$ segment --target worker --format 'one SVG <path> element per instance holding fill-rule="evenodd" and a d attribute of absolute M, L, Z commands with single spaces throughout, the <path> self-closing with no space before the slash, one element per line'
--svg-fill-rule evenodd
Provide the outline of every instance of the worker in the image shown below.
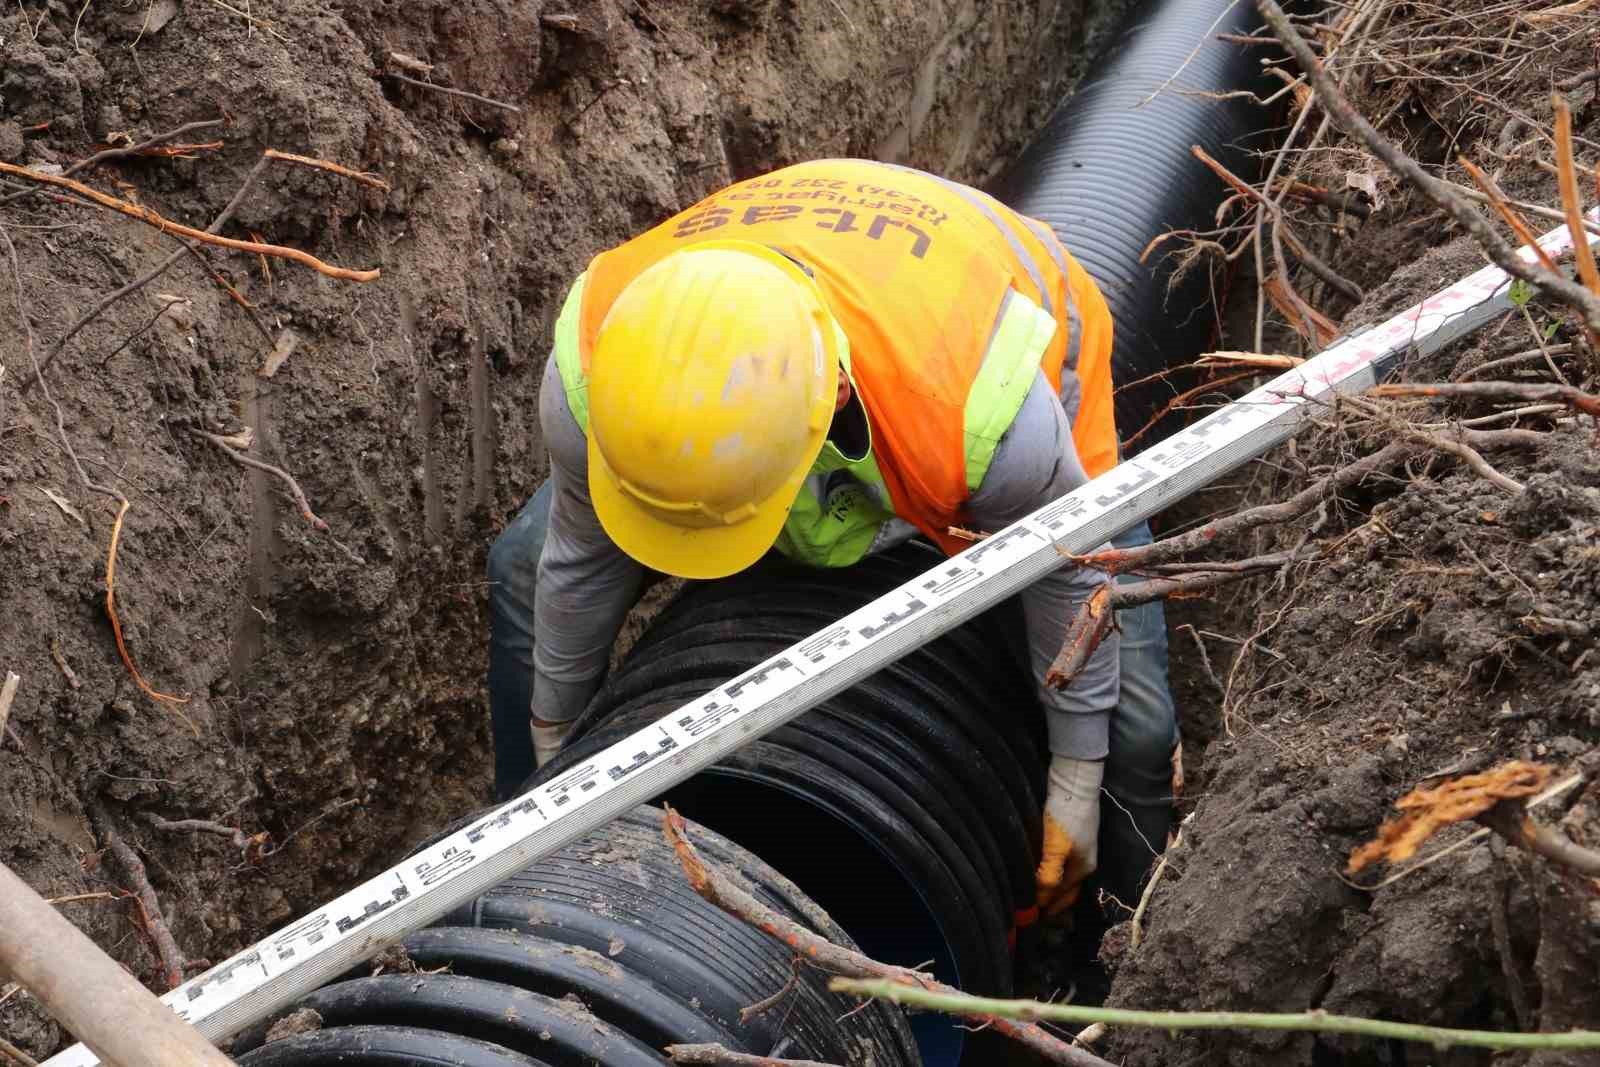
<path fill-rule="evenodd" d="M 1112 321 L 1098 288 L 1045 224 L 1019 215 L 980 191 L 905 167 L 858 160 L 815 160 L 733 184 L 593 260 L 567 293 L 538 402 L 551 473 L 489 551 L 491 647 L 488 677 L 498 797 L 507 798 L 554 753 L 599 686 L 622 621 L 650 572 L 710 580 L 742 571 L 773 550 L 803 564 L 841 568 L 914 535 L 953 553 L 969 546 L 950 529 L 997 531 L 1117 463 L 1110 371 Z M 1159 608 L 1122 614 L 1134 640 L 1112 631 L 1062 692 L 1042 684 L 1072 616 L 1109 578 L 1090 567 L 1064 566 L 1021 591 L 1029 657 L 1044 711 L 1050 752 L 1037 889 L 1043 913 L 1068 909 L 1099 862 L 1102 787 L 1118 802 L 1108 837 L 1121 841 L 1105 877 L 1128 897 L 1164 842 L 1172 803 L 1167 769 L 1176 736 Z"/>

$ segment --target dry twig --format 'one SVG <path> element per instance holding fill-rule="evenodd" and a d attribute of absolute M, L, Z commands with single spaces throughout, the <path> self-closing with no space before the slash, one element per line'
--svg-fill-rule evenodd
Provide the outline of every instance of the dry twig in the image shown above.
<path fill-rule="evenodd" d="M 359 172 L 330 161 L 284 152 L 270 148 L 265 151 L 265 158 L 287 161 L 310 168 L 323 170 L 384 191 L 389 191 L 392 187 L 380 176 L 365 172 Z"/>
<path fill-rule="evenodd" d="M 674 1044 L 666 1047 L 666 1053 L 673 1062 L 714 1067 L 833 1067 L 818 1061 L 781 1059 L 735 1052 L 716 1044 Z"/>
<path fill-rule="evenodd" d="M 158 951 L 168 989 L 175 988 L 183 982 L 186 962 L 173 937 L 160 909 L 159 902 L 151 885 L 144 865 L 133 849 L 112 830 L 102 816 L 99 820 L 106 845 L 118 860 L 130 879 L 133 895 L 142 912 L 142 917 L 148 932 Z"/>
<path fill-rule="evenodd" d="M 117 199 L 74 180 L 58 176 L 40 173 L 0 161 L 0 173 L 9 173 L 34 181 L 69 189 L 101 206 L 146 223 L 162 231 L 239 251 L 288 259 L 301 263 L 327 276 L 345 280 L 365 282 L 379 278 L 380 270 L 354 270 L 331 265 L 300 249 L 227 238 L 168 220 L 150 208 Z"/>
<path fill-rule="evenodd" d="M 677 856 L 692 888 L 704 899 L 791 948 L 805 961 L 835 974 L 883 979 L 894 987 L 912 987 L 938 993 L 960 995 L 957 991 L 921 972 L 882 963 L 836 945 L 775 912 L 704 863 L 689 840 L 684 819 L 669 807 L 663 815 L 663 833 Z M 975 1012 L 968 1015 L 1053 1061 L 1078 1067 L 1111 1067 L 1104 1059 L 1072 1046 L 1037 1026 Z"/>
<path fill-rule="evenodd" d="M 469 99 L 496 108 L 520 114 L 522 108 L 499 101 L 471 92 L 439 85 L 407 76 L 390 70 L 388 76 L 410 85 L 454 96 Z"/>

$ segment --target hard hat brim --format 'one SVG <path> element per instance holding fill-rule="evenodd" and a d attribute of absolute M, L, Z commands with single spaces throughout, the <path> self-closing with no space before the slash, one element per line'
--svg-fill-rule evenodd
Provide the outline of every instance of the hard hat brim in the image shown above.
<path fill-rule="evenodd" d="M 588 441 L 589 489 L 594 509 L 607 536 L 625 553 L 645 566 L 671 576 L 694 580 L 711 580 L 738 573 L 758 561 L 775 543 L 814 459 L 814 455 L 768 499 L 757 504 L 755 513 L 737 524 L 689 528 L 665 522 L 621 489 L 591 433 Z"/>

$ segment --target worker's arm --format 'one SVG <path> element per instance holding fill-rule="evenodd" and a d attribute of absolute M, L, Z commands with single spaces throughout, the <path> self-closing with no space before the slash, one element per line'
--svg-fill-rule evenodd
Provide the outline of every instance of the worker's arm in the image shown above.
<path fill-rule="evenodd" d="M 1059 651 L 1076 610 L 1110 579 L 1091 568 L 1067 566 L 1053 572 L 1021 592 L 1032 672 L 1046 715 L 1051 758 L 1048 770 L 1041 858 L 1036 877 L 1039 907 L 1047 914 L 1061 913 L 1075 903 L 1084 880 L 1097 868 L 1100 813 L 1099 797 L 1108 751 L 1110 717 L 1119 699 L 1119 640 L 1115 630 L 1105 637 L 1078 678 L 1062 692 L 1045 687 L 1042 680 Z M 969 518 L 980 529 L 996 531 L 1088 482 L 1072 438 L 1070 421 L 1041 370 L 1014 421 L 999 444 L 984 479 L 969 501 Z"/>
<path fill-rule="evenodd" d="M 1109 717 L 1119 698 L 1117 639 L 1115 631 L 1105 638 L 1078 679 L 1063 692 L 1044 687 L 1043 676 L 1060 651 L 1068 625 L 1082 603 L 1109 580 L 1103 572 L 1068 565 L 1041 579 L 1022 592 L 1033 676 L 1047 714 L 1050 749 L 1053 754 L 1085 760 L 1103 759 L 1108 751 Z M 1040 371 L 1018 415 L 999 444 L 983 482 L 970 497 L 969 518 L 981 530 L 996 531 L 1088 482 L 1071 435 L 1071 425 L 1060 403 Z"/>
<path fill-rule="evenodd" d="M 606 535 L 594 511 L 587 487 L 587 442 L 568 405 L 554 358 L 548 362 L 540 393 L 540 424 L 551 462 L 552 499 L 548 532 L 539 564 L 535 601 L 533 716 L 549 723 L 566 723 L 579 716 L 598 687 L 622 621 L 637 598 L 644 572 L 642 566 L 615 546 Z"/>

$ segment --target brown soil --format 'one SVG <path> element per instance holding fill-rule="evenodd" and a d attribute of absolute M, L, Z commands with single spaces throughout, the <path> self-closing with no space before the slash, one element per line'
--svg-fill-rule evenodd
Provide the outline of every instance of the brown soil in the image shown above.
<path fill-rule="evenodd" d="M 178 943 L 194 962 L 217 959 L 390 862 L 410 843 L 488 797 L 485 695 L 485 549 L 544 474 L 534 396 L 560 298 L 588 257 L 730 181 L 807 156 L 876 155 L 979 182 L 1012 155 L 1062 94 L 1091 23 L 1081 2 L 669 0 L 426 0 L 388 4 L 24 2 L 0 14 L 0 161 L 67 166 L 105 145 L 136 142 L 191 121 L 227 120 L 183 140 L 224 146 L 95 166 L 77 177 L 201 228 L 227 204 L 265 147 L 298 152 L 383 176 L 388 192 L 291 164 L 271 163 L 223 232 L 296 246 L 342 266 L 383 270 L 368 284 L 326 279 L 297 264 L 212 249 L 208 259 L 251 305 L 269 337 L 190 259 L 89 324 L 45 375 L 88 476 L 129 496 L 115 575 L 121 625 L 136 666 L 153 687 L 187 702 L 164 706 L 140 692 L 119 658 L 102 602 L 113 508 L 83 487 L 62 451 L 43 390 L 18 391 L 32 373 L 8 266 L 0 290 L 0 668 L 23 676 L 0 754 L 0 858 L 48 896 L 127 888 L 124 873 L 103 853 L 94 813 L 140 849 Z M 36 197 L 0 209 L 19 260 L 24 305 L 40 356 L 91 306 L 172 252 L 173 240 L 129 219 Z M 127 902 L 98 900 L 64 905 L 77 923 L 159 989 L 158 968 Z M 252 454 L 292 471 L 331 532 L 312 529 L 274 478 L 240 467 L 189 431 L 248 428 L 257 434 Z M 35 1054 L 55 1049 L 64 1037 L 26 994 L 0 992 L 0 1031 Z M 145 817 L 209 819 L 272 837 L 247 858 L 224 835 L 157 832 Z M 518 106 L 515 113 L 395 81 L 391 52 L 432 63 L 431 81 Z M 270 351 L 293 348 L 272 379 L 257 375 Z"/>
<path fill-rule="evenodd" d="M 1586 781 L 1537 809 L 1537 817 L 1590 848 L 1600 846 L 1600 547 L 1600 464 L 1593 420 L 1545 417 L 1519 423 L 1551 434 L 1539 450 L 1494 452 L 1492 463 L 1525 488 L 1509 493 L 1443 456 L 1371 479 L 1327 508 L 1326 558 L 1208 599 L 1170 605 L 1175 690 L 1185 729 L 1187 823 L 1144 913 L 1137 947 L 1127 921 L 1108 933 L 1101 950 L 1116 975 L 1109 1003 L 1119 1007 L 1340 1013 L 1479 1030 L 1593 1029 L 1600 1014 L 1600 893 L 1592 879 L 1482 838 L 1390 882 L 1416 860 L 1345 875 L 1346 861 L 1415 786 L 1525 758 L 1551 767 L 1557 780 L 1581 771 Z M 1555 180 L 1536 165 L 1549 143 L 1495 156 L 1508 107 L 1550 124 L 1549 83 L 1593 65 L 1592 35 L 1509 27 L 1519 6 L 1474 5 L 1476 16 L 1452 8 L 1398 8 L 1377 54 L 1349 83 L 1358 106 L 1426 162 L 1448 161 L 1459 151 L 1492 168 L 1509 194 L 1559 207 Z M 1386 206 L 1328 257 L 1369 295 L 1353 308 L 1302 276 L 1298 283 L 1347 331 L 1378 322 L 1483 265 L 1483 255 L 1418 194 L 1388 183 Z M 1129 1067 L 1224 1063 L 1233 1066 L 1600 1063 L 1597 1053 L 1521 1054 L 1307 1034 L 1132 1030 L 1117 1031 L 1096 1050 Z M 1381 432 L 1354 432 L 1337 412 L 1327 424 L 1163 517 L 1166 529 L 1289 495 L 1309 479 L 1387 443 Z M 1475 52 L 1407 65 L 1405 35 L 1451 10 L 1478 23 L 1462 33 L 1537 35 L 1529 61 L 1487 101 L 1461 92 L 1461 83 L 1484 74 Z M 1411 381 L 1441 381 L 1537 344 L 1521 315 L 1512 315 L 1401 373 Z M 1304 179 L 1342 189 L 1347 171 L 1381 170 L 1337 136 Z M 1291 548 L 1314 521 L 1313 517 L 1218 549 L 1219 558 Z M 1552 345 L 1578 339 L 1572 314 L 1538 304 L 1529 310 Z M 1246 292 L 1221 348 L 1250 349 L 1255 293 Z M 1493 405 L 1469 402 L 1407 410 L 1422 422 L 1487 414 Z M 1596 139 L 1591 89 L 1572 94 L 1579 138 Z M 1593 390 L 1596 369 L 1579 356 L 1557 354 L 1560 371 Z M 1468 837 L 1474 824 L 1450 828 L 1421 848 L 1420 860 Z M 1482 379 L 1550 380 L 1538 361 Z M 1269 333 L 1268 351 L 1306 351 L 1281 324 Z M 1593 167 L 1594 150 L 1580 140 L 1579 164 Z M 1447 176 L 1471 184 L 1457 166 Z"/>

